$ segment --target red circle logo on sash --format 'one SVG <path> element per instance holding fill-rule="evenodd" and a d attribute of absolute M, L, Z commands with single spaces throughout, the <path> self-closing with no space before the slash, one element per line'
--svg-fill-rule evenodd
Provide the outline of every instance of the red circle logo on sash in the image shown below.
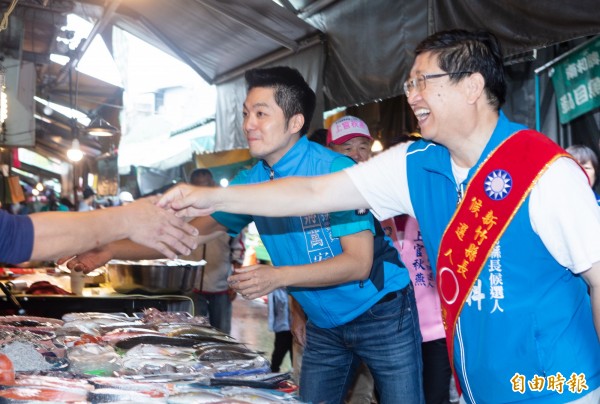
<path fill-rule="evenodd" d="M 458 280 L 455 273 L 450 269 L 446 267 L 442 267 L 438 274 L 438 279 L 439 293 L 444 302 L 451 305 L 455 302 L 458 296 L 459 292 L 459 285 Z"/>

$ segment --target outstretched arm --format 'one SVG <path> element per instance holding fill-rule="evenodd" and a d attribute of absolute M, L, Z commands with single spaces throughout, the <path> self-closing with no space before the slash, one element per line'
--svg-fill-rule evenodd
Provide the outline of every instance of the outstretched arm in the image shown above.
<path fill-rule="evenodd" d="M 65 257 L 58 261 L 59 264 L 66 262 L 68 268 L 86 273 L 105 264 L 112 259 L 130 260 L 153 259 L 157 259 L 166 257 L 171 258 L 160 251 L 144 245 L 135 242 L 129 239 L 125 239 L 116 241 L 77 255 L 76 257 Z M 225 231 L 224 227 L 210 217 L 202 217 L 194 220 L 188 224 L 200 235 L 196 237 L 196 244 L 206 243 L 220 234 Z M 187 255 L 191 252 L 189 250 L 183 255 Z"/>
<path fill-rule="evenodd" d="M 346 173 L 342 171 L 327 175 L 311 177 L 290 177 L 262 183 L 249 185 L 238 185 L 225 188 L 210 188 L 181 185 L 172 189 L 161 198 L 159 206 L 174 208 L 178 215 L 191 217 L 205 215 L 218 211 L 276 217 L 292 216 L 366 208 L 369 208 L 368 204 Z"/>
<path fill-rule="evenodd" d="M 165 256 L 172 258 L 178 253 L 185 254 L 197 246 L 197 230 L 183 220 L 160 208 L 149 200 L 141 200 L 125 206 L 86 212 L 51 212 L 35 213 L 30 216 L 34 229 L 34 243 L 31 259 L 38 260 L 47 260 L 92 249 L 118 239 L 129 238 L 136 242 L 156 250 Z"/>

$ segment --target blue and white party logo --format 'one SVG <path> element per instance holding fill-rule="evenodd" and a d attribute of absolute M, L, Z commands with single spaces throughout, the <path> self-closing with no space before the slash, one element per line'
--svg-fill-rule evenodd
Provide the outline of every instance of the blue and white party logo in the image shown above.
<path fill-rule="evenodd" d="M 495 170 L 488 175 L 484 183 L 484 189 L 489 198 L 496 200 L 501 200 L 505 198 L 509 193 L 512 188 L 512 179 L 509 173 L 504 170 L 500 169 L 499 170 Z"/>

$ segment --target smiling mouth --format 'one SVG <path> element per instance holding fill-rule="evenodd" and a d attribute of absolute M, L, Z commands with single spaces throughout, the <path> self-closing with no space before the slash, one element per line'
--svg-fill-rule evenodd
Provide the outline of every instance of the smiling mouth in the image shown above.
<path fill-rule="evenodd" d="M 413 111 L 416 117 L 419 122 L 422 121 L 428 117 L 431 111 L 425 108 L 420 108 Z"/>

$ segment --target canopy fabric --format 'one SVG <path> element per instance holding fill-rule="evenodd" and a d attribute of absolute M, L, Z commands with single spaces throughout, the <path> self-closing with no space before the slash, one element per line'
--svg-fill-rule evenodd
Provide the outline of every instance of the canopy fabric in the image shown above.
<path fill-rule="evenodd" d="M 492 0 L 480 1 L 428 0 L 429 6 L 430 22 L 429 33 L 455 28 L 481 29 L 491 31 L 498 37 L 502 44 L 505 56 L 510 56 L 535 49 L 543 48 L 558 43 L 586 36 L 597 35 L 600 31 L 600 5 L 597 0 L 579 0 L 575 2 L 571 2 L 548 0 Z"/>
<path fill-rule="evenodd" d="M 576 38 L 600 33 L 600 10 L 597 0 L 581 0 L 572 4 L 557 0 L 491 0 L 483 2 L 444 0 L 406 0 L 400 1 L 378 0 L 286 0 L 281 6 L 272 0 L 172 0 L 168 1 L 114 0 L 114 13 L 110 15 L 110 22 L 171 54 L 189 65 L 209 83 L 224 83 L 238 78 L 246 68 L 266 64 L 283 51 L 293 54 L 310 45 L 320 33 L 326 41 L 327 62 L 324 66 L 323 80 L 326 109 L 363 103 L 395 96 L 402 94 L 401 84 L 407 75 L 413 60 L 412 51 L 417 43 L 431 33 L 449 28 L 484 29 L 498 35 L 507 57 Z M 83 0 L 78 2 L 80 15 L 101 17 L 103 0 Z"/>
<path fill-rule="evenodd" d="M 146 2 L 148 1 L 122 1 L 113 17 L 112 23 L 177 57 L 189 65 L 211 85 L 238 68 L 283 48 L 295 52 L 301 49 L 303 41 L 318 33 L 316 29 L 292 13 L 270 0 L 178 0 Z"/>
<path fill-rule="evenodd" d="M 423 1 L 402 1 L 372 0 L 368 1 L 340 1 L 307 20 L 327 34 L 327 61 L 324 74 L 325 109 L 359 104 L 387 98 L 402 94 L 402 84 L 408 75 L 413 59 L 412 52 L 417 43 L 427 36 L 427 27 L 428 13 Z"/>

